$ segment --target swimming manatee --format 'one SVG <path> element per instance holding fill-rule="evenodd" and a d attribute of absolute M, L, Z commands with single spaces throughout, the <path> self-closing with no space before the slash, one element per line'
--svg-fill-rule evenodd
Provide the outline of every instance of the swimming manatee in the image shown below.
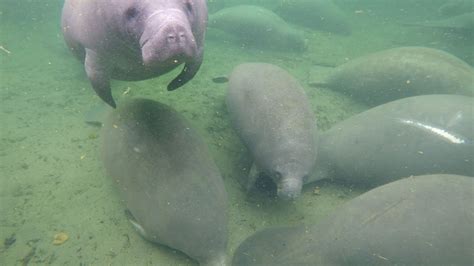
<path fill-rule="evenodd" d="M 341 265 L 470 265 L 474 264 L 474 229 L 474 179 L 470 177 L 438 174 L 432 175 L 408 177 L 371 190 L 347 202 L 317 224 L 265 229 L 251 236 L 241 243 L 234 254 L 232 266 L 268 265 Z"/>
<path fill-rule="evenodd" d="M 276 13 L 280 15 L 284 19 L 289 22 L 295 23 L 316 30 L 320 30 L 348 36 L 351 32 L 350 24 L 346 15 L 339 7 L 330 0 L 280 0 L 276 9 Z"/>
<path fill-rule="evenodd" d="M 209 16 L 209 26 L 223 31 L 231 35 L 238 37 L 242 45 L 247 45 L 261 48 L 279 50 L 305 51 L 306 47 L 306 42 L 302 32 L 292 27 L 277 15 L 271 11 L 262 7 L 249 5 L 238 5 L 220 10 Z"/>
<path fill-rule="evenodd" d="M 453 16 L 462 14 L 470 12 L 474 12 L 474 0 L 446 0 L 444 4 L 440 6 L 438 10 L 441 15 L 448 16 Z"/>
<path fill-rule="evenodd" d="M 363 112 L 334 125 L 328 130 L 320 135 L 318 149 L 318 161 L 314 173 L 307 181 L 311 182 L 323 178 L 332 178 L 344 180 L 349 183 L 360 184 L 371 187 L 384 184 L 406 176 L 440 173 L 474 176 L 474 114 L 473 110 L 474 98 L 465 96 L 453 95 L 426 95 L 406 98 L 381 105 Z"/>
<path fill-rule="evenodd" d="M 245 63 L 234 68 L 230 75 L 226 102 L 233 126 L 239 136 L 253 157 L 254 163 L 250 172 L 247 188 L 250 190 L 254 188 L 257 181 L 262 174 L 271 178 L 277 187 L 277 193 L 280 198 L 287 199 L 293 199 L 300 195 L 303 182 L 311 173 L 316 159 L 316 122 L 308 100 L 302 88 L 295 79 L 284 70 L 277 66 L 264 63 Z"/>
<path fill-rule="evenodd" d="M 454 56 L 440 50 L 422 47 L 401 47 L 381 51 L 354 59 L 337 67 L 333 71 L 322 85 L 342 92 L 371 106 L 377 105 L 404 97 L 426 94 L 457 94 L 469 96 L 473 96 L 474 90 L 474 69 L 466 63 Z"/>
<path fill-rule="evenodd" d="M 471 13 L 466 13 L 447 18 L 436 20 L 420 21 L 422 22 L 404 23 L 407 25 L 433 28 L 446 29 L 444 30 L 454 31 L 458 33 L 464 33 L 470 35 L 474 33 L 474 12 L 469 12 Z"/>
<path fill-rule="evenodd" d="M 189 123 L 171 107 L 151 100 L 137 99 L 120 103 L 118 108 L 109 115 L 101 132 L 102 142 L 102 155 L 107 175 L 112 178 L 130 215 L 130 220 L 139 233 L 148 240 L 180 250 L 203 265 L 224 265 L 226 257 L 227 231 L 227 195 L 219 170 L 210 156 L 206 145 Z"/>
<path fill-rule="evenodd" d="M 99 97 L 114 108 L 115 102 L 111 94 L 110 79 L 125 80 L 143 80 L 159 76 L 172 70 L 181 64 L 185 63 L 183 70 L 168 86 L 168 90 L 173 90 L 183 85 L 194 77 L 200 67 L 203 57 L 203 49 L 207 18 L 207 8 L 205 0 L 162 0 L 150 1 L 128 0 L 65 0 L 62 15 L 62 29 L 66 43 L 75 56 L 79 58 L 84 64 L 87 75 L 94 89 Z"/>

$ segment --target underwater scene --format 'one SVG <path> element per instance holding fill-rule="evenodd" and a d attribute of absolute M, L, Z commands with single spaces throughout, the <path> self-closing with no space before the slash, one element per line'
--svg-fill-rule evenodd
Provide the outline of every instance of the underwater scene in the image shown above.
<path fill-rule="evenodd" d="M 0 5 L 0 265 L 474 265 L 474 0 L 64 0 L 1 0 Z"/>

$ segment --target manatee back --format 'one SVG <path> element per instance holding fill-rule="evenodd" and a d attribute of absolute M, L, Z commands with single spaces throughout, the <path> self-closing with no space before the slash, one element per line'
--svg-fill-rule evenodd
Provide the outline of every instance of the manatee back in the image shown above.
<path fill-rule="evenodd" d="M 295 79 L 282 69 L 274 65 L 262 63 L 246 63 L 236 67 L 230 75 L 226 102 L 233 126 L 246 146 L 251 152 L 259 167 L 270 169 L 277 164 L 289 159 L 294 159 L 304 165 L 308 169 L 312 168 L 316 154 L 315 148 L 316 121 L 304 91 Z"/>
<path fill-rule="evenodd" d="M 457 94 L 469 96 L 474 96 L 474 69 L 466 63 L 452 55 L 437 49 L 418 47 L 401 47 L 378 52 L 357 58 L 335 68 L 334 72 L 327 79 L 328 86 L 351 96 L 373 106 L 394 100 L 406 97 L 427 94 Z"/>
<path fill-rule="evenodd" d="M 474 189 L 474 179 L 470 177 L 451 175 L 428 175 L 405 178 L 377 188 L 359 196 L 345 204 L 316 225 L 276 228 L 272 228 L 261 231 L 246 239 L 237 249 L 233 258 L 233 265 L 440 265 L 472 265 L 474 259 L 472 255 L 474 234 L 472 227 L 474 220 Z"/>
<path fill-rule="evenodd" d="M 260 6 L 246 5 L 239 5 L 220 10 L 210 16 L 209 22 L 210 26 L 237 33 L 244 33 L 250 37 L 258 37 L 258 34 L 265 34 L 265 27 L 271 26 L 273 27 L 278 26 L 274 30 L 279 30 L 279 28 L 286 26 L 286 22 L 276 14 L 269 10 Z M 244 27 L 253 27 L 251 28 L 242 28 Z"/>
<path fill-rule="evenodd" d="M 405 178 L 374 189 L 348 202 L 322 223 L 316 226 L 320 232 L 326 232 L 321 236 L 320 247 L 325 261 L 340 265 L 471 265 L 474 261 L 473 253 L 474 247 L 474 231 L 472 227 L 474 223 L 474 181 L 472 177 L 439 174 L 435 175 L 417 176 Z"/>
<path fill-rule="evenodd" d="M 149 100 L 138 99 L 123 103 L 109 115 L 102 132 L 102 156 L 107 173 L 115 182 L 124 202 L 136 221 L 144 230 L 144 235 L 147 239 L 182 251 L 200 262 L 208 261 L 225 254 L 227 239 L 227 221 L 226 206 L 227 198 L 224 185 L 217 167 L 211 158 L 205 144 L 185 119 L 174 110 L 166 105 Z"/>
<path fill-rule="evenodd" d="M 320 158 L 328 164 L 333 173 L 333 178 L 342 179 L 351 183 L 357 183 L 369 186 L 376 186 L 387 183 L 406 176 L 436 173 L 444 173 L 473 176 L 474 172 L 472 165 L 474 158 L 474 115 L 472 111 L 474 99 L 470 97 L 455 95 L 424 95 L 400 99 L 365 111 L 335 125 L 320 136 L 319 151 Z"/>
<path fill-rule="evenodd" d="M 307 48 L 303 33 L 289 25 L 275 13 L 262 7 L 249 5 L 240 5 L 220 10 L 210 16 L 209 21 L 210 26 L 221 30 L 238 37 L 246 45 L 250 45 L 257 46 L 261 48 L 269 49 L 302 51 Z"/>
<path fill-rule="evenodd" d="M 279 14 L 287 21 L 302 25 L 316 30 L 320 30 L 345 35 L 349 35 L 351 32 L 351 28 L 347 17 L 343 11 L 335 4 L 330 0 L 281 0 L 278 5 L 276 11 Z"/>

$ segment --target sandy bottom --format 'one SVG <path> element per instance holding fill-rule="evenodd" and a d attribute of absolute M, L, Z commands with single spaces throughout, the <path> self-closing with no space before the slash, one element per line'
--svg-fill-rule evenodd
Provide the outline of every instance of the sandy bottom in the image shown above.
<path fill-rule="evenodd" d="M 99 102 L 92 90 L 81 66 L 69 53 L 64 44 L 55 15 L 47 21 L 24 20 L 20 23 L 2 19 L 0 44 L 11 53 L 0 51 L 0 135 L 0 264 L 108 265 L 112 264 L 131 265 L 194 265 L 194 261 L 177 251 L 147 242 L 136 233 L 125 217 L 123 208 L 98 158 L 99 128 L 84 123 L 84 113 Z M 397 10 L 391 18 L 362 6 L 349 9 L 354 31 L 350 37 L 306 30 L 310 48 L 304 54 L 296 54 L 241 47 L 221 40 L 218 33 L 209 31 L 204 64 L 196 77 L 184 87 L 173 92 L 166 92 L 166 85 L 179 70 L 161 77 L 141 82 L 113 82 L 114 98 L 133 97 L 146 97 L 171 105 L 189 119 L 206 140 L 223 176 L 229 196 L 229 236 L 228 255 L 232 254 L 242 240 L 258 230 L 272 225 L 313 224 L 343 203 L 363 192 L 363 188 L 348 187 L 331 181 L 322 181 L 305 187 L 303 195 L 292 203 L 279 202 L 264 195 L 248 196 L 240 184 L 246 174 L 244 162 L 247 155 L 245 150 L 230 126 L 224 102 L 226 84 L 213 83 L 212 78 L 228 74 L 234 66 L 243 62 L 256 61 L 272 63 L 285 68 L 299 80 L 305 89 L 316 114 L 320 130 L 325 130 L 335 123 L 367 108 L 345 96 L 325 89 L 312 88 L 307 85 L 312 67 L 316 65 L 337 65 L 357 56 L 380 50 L 399 46 L 418 45 L 444 49 L 472 63 L 472 56 L 459 41 L 448 40 L 443 32 L 404 26 L 398 24 L 400 17 L 417 14 L 412 10 Z M 67 233 L 69 239 L 60 245 L 53 245 L 54 235 L 61 232 Z M 320 193 L 313 193 L 317 186 Z"/>

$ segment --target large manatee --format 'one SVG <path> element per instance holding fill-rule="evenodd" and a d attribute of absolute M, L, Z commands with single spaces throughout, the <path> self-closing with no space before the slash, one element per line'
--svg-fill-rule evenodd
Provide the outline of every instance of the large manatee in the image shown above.
<path fill-rule="evenodd" d="M 271 178 L 277 186 L 277 193 L 280 198 L 287 199 L 296 198 L 300 194 L 303 182 L 311 174 L 316 158 L 316 121 L 308 100 L 302 88 L 295 79 L 284 70 L 274 65 L 262 63 L 246 63 L 237 66 L 230 75 L 227 96 L 227 106 L 233 126 L 239 136 L 250 152 L 254 160 L 254 164 L 250 173 L 247 189 L 253 189 L 261 173 Z"/>
<path fill-rule="evenodd" d="M 367 104 L 373 106 L 404 97 L 426 94 L 456 94 L 474 96 L 474 70 L 471 66 L 454 56 L 440 50 L 422 47 L 401 47 L 381 51 L 354 59 L 337 67 L 321 85 L 340 91 L 362 101 Z"/>
<path fill-rule="evenodd" d="M 356 115 L 336 124 L 328 130 L 320 135 L 317 166 L 314 174 L 309 178 L 308 182 L 323 178 L 333 178 L 345 180 L 350 183 L 357 183 L 369 186 L 378 186 L 406 176 L 439 173 L 443 173 L 474 176 L 474 98 L 465 96 L 453 95 L 426 95 L 405 98 L 378 106 Z"/>
<path fill-rule="evenodd" d="M 115 102 L 111 94 L 110 79 L 125 80 L 142 80 L 152 78 L 167 73 L 181 64 L 185 63 L 183 70 L 168 86 L 168 90 L 174 90 L 192 79 L 200 67 L 203 56 L 203 48 L 207 19 L 207 9 L 206 0 L 66 0 L 63 8 L 62 19 L 62 28 L 65 40 L 69 48 L 84 64 L 87 75 L 94 89 L 100 98 L 115 108 Z"/>
<path fill-rule="evenodd" d="M 189 123 L 173 109 L 163 104 L 145 99 L 138 99 L 123 103 L 107 117 L 102 133 L 102 156 L 107 173 L 114 181 L 131 216 L 130 221 L 143 236 L 150 241 L 162 244 L 181 251 L 205 265 L 224 265 L 226 257 L 227 231 L 227 195 L 219 170 L 210 156 L 206 145 Z"/>
<path fill-rule="evenodd" d="M 390 183 L 367 192 L 346 203 L 316 225 L 265 229 L 246 239 L 236 250 L 233 259 L 233 266 L 270 265 L 298 265 L 302 266 L 319 265 L 474 265 L 474 229 L 474 179 L 470 177 L 451 175 L 428 175 L 410 177 Z"/>
<path fill-rule="evenodd" d="M 210 27 L 216 28 L 238 37 L 242 44 L 267 49 L 302 51 L 306 49 L 306 41 L 304 38 L 303 33 L 288 24 L 276 14 L 265 8 L 257 6 L 247 5 L 238 5 L 220 10 L 209 17 L 209 23 Z"/>

